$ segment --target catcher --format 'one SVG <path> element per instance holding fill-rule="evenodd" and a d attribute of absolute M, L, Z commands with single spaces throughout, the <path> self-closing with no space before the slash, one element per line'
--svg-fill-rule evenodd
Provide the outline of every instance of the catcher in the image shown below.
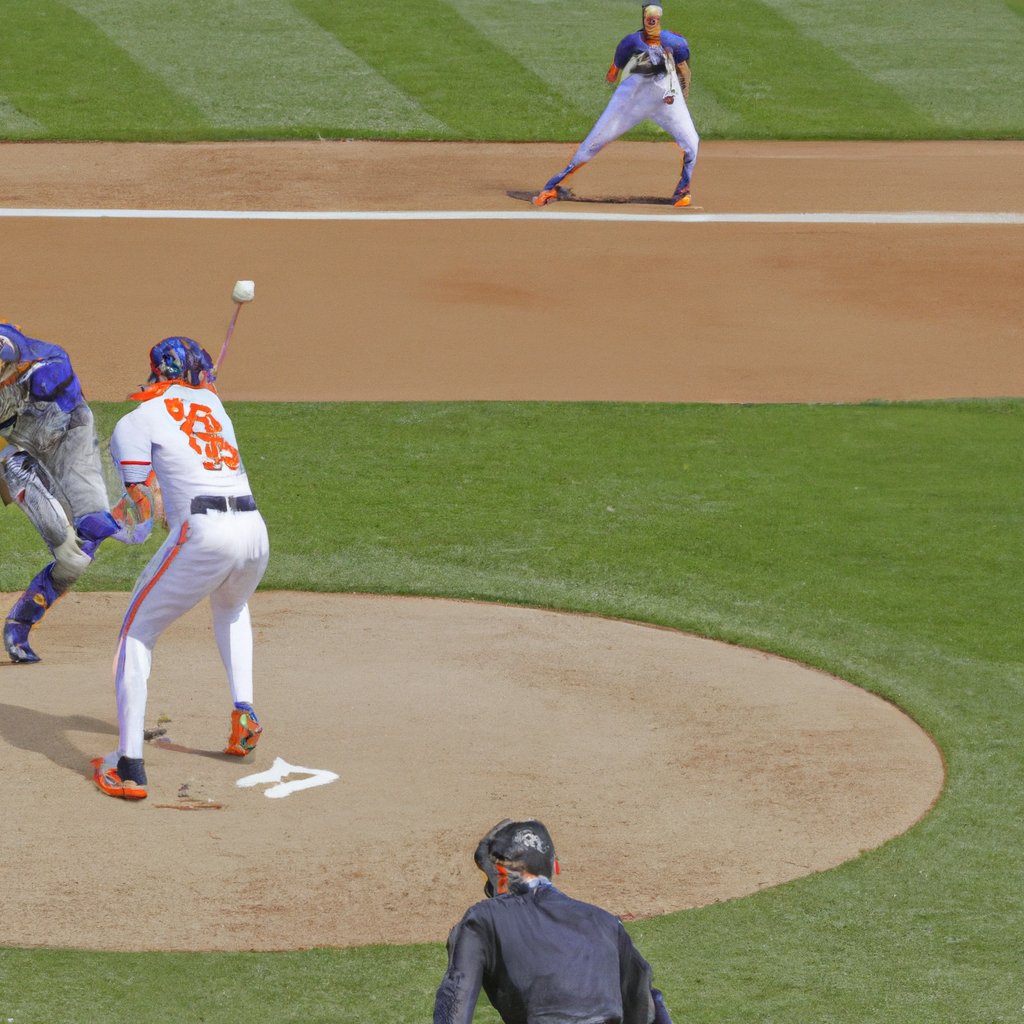
<path fill-rule="evenodd" d="M 149 527 L 138 531 L 118 522 L 111 514 L 93 418 L 66 352 L 58 346 L 26 337 L 18 326 L 0 320 L 0 496 L 5 504 L 15 503 L 24 511 L 52 553 L 54 559 L 39 572 L 8 614 L 3 631 L 4 647 L 13 663 L 32 663 L 40 660 L 29 644 L 29 634 L 56 600 L 67 592 L 92 561 L 95 550 L 107 536 L 136 544 L 148 536 Z"/>
<path fill-rule="evenodd" d="M 487 877 L 484 894 L 489 898 L 472 906 L 448 936 L 449 967 L 436 996 L 433 1024 L 471 1024 L 481 986 L 506 1024 L 672 1024 L 660 993 L 651 987 L 651 967 L 638 952 L 618 918 L 593 905 L 571 899 L 553 886 L 550 878 L 559 871 L 552 840 L 543 824 L 535 820 L 515 822 L 506 819 L 494 827 L 479 843 L 474 860 Z"/>

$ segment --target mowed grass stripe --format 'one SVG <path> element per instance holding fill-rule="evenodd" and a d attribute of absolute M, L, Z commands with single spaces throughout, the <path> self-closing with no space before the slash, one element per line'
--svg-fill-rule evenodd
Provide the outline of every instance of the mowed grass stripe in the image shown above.
<path fill-rule="evenodd" d="M 66 0 L 173 89 L 196 105 L 216 128 L 255 133 L 275 128 L 282 134 L 349 134 L 445 136 L 445 126 L 338 43 L 336 38 L 309 21 L 284 0 L 96 0 Z"/>
<path fill-rule="evenodd" d="M 1024 19 L 1024 0 L 1004 0 L 1004 2 L 1009 9 Z"/>
<path fill-rule="evenodd" d="M 3 121 L 3 136 L 10 139 L 39 137 L 38 124 L 43 126 L 48 137 L 72 140 L 130 138 L 145 140 L 171 135 L 184 138 L 203 137 L 211 127 L 199 110 L 136 61 L 87 19 L 56 0 L 4 0 L 2 15 L 3 58 L 0 62 L 0 94 L 8 99 L 20 119 L 9 114 Z"/>
<path fill-rule="evenodd" d="M 292 0 L 293 6 L 328 31 L 401 90 L 416 98 L 422 107 L 451 127 L 461 138 L 477 140 L 545 140 L 582 138 L 591 126 L 591 116 L 475 28 L 451 6 L 438 0 L 392 0 L 384 18 L 363 0 Z"/>
<path fill-rule="evenodd" d="M 797 26 L 758 0 L 703 0 L 686 9 L 695 76 L 701 78 L 720 104 L 743 117 L 743 137 L 809 139 L 935 137 L 938 126 L 923 112 L 888 86 L 876 82 L 826 46 L 804 34 Z"/>
<path fill-rule="evenodd" d="M 604 80 L 619 39 L 640 28 L 639 6 L 622 5 L 621 0 L 552 0 L 547 4 L 509 3 L 498 0 L 448 0 L 464 18 L 582 110 L 594 122 L 612 95 L 613 87 Z M 703 137 L 719 137 L 743 129 L 742 116 L 720 104 L 701 77 L 696 76 L 687 103 Z M 686 36 L 685 10 L 674 15 L 668 5 L 665 26 Z M 629 138 L 668 138 L 667 133 L 650 123 L 629 134 Z"/>
<path fill-rule="evenodd" d="M 36 138 L 45 137 L 48 133 L 47 128 L 38 121 L 21 113 L 13 103 L 5 97 L 0 96 L 0 138 Z"/>
<path fill-rule="evenodd" d="M 932 0 L 852 0 L 839 4 L 807 0 L 765 0 L 766 4 L 799 27 L 803 32 L 842 55 L 856 69 L 894 91 L 934 120 L 948 133 L 1010 135 L 1020 134 L 1024 112 L 1024 76 L 1020 67 L 1024 53 L 1024 23 L 1000 0 L 947 0 L 939 5 Z"/>

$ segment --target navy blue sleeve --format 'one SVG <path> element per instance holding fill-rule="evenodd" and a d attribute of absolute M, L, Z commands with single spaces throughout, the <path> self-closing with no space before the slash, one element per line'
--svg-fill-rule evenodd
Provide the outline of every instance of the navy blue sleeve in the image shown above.
<path fill-rule="evenodd" d="M 471 910 L 450 933 L 447 945 L 449 960 L 448 969 L 436 994 L 433 1020 L 435 1024 L 471 1024 L 482 983 L 484 970 L 487 959 L 487 944 L 479 922 L 470 918 Z"/>
<path fill-rule="evenodd" d="M 81 388 L 71 366 L 70 359 L 62 352 L 60 356 L 43 358 L 32 370 L 29 382 L 29 394 L 33 401 L 54 401 L 62 411 L 69 412 L 81 398 Z"/>
<path fill-rule="evenodd" d="M 690 51 L 687 40 L 683 37 L 673 32 L 662 31 L 662 45 L 672 50 L 675 62 L 677 65 L 690 58 Z"/>
<path fill-rule="evenodd" d="M 638 48 L 638 38 L 641 33 L 637 32 L 627 36 L 621 40 L 616 49 L 614 59 L 614 65 L 621 70 L 625 65 L 633 54 Z"/>
<path fill-rule="evenodd" d="M 622 1001 L 622 1024 L 652 1024 L 656 1011 L 651 989 L 652 973 L 650 965 L 640 954 L 623 926 L 619 922 L 619 952 L 620 982 Z"/>

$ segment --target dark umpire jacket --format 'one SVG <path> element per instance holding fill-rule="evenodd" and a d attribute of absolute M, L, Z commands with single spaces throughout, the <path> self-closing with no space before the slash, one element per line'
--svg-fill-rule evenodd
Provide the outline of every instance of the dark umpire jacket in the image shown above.
<path fill-rule="evenodd" d="M 651 1024 L 655 1014 L 651 993 L 651 967 L 639 953 L 618 918 L 593 905 L 571 899 L 549 884 L 542 884 L 521 894 L 505 894 L 473 904 L 448 937 L 449 967 L 435 998 L 434 1024 L 471 1024 L 481 985 L 506 1024 Z"/>

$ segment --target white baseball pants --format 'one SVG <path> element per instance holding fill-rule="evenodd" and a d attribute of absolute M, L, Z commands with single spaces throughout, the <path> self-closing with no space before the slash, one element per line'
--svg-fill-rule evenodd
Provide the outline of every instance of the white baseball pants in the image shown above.
<path fill-rule="evenodd" d="M 120 754 L 134 759 L 143 757 L 145 711 L 153 647 L 166 627 L 209 595 L 215 635 L 234 701 L 252 703 L 252 627 L 247 603 L 265 571 L 269 555 L 269 543 L 265 523 L 258 512 L 211 511 L 204 515 L 193 515 L 174 529 L 138 579 L 121 631 L 115 666 L 115 681 L 120 733 Z"/>
<path fill-rule="evenodd" d="M 672 104 L 664 103 L 665 93 L 664 76 L 646 76 L 634 74 L 619 84 L 604 111 L 589 134 L 577 150 L 568 166 L 545 185 L 545 189 L 555 188 L 566 178 L 592 159 L 602 148 L 645 120 L 649 119 L 670 133 L 683 153 L 682 173 L 677 191 L 689 186 L 698 151 L 699 137 L 682 95 L 677 93 Z"/>

